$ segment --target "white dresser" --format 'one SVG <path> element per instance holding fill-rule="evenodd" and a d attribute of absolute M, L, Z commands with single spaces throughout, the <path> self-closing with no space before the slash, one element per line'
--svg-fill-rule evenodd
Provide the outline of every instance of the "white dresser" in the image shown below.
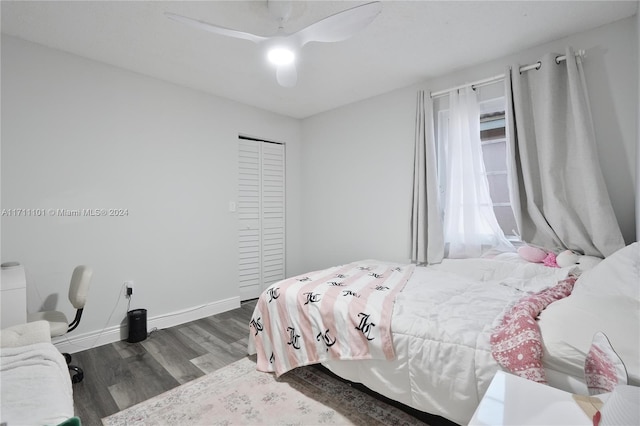
<path fill-rule="evenodd" d="M 7 262 L 2 264 L 1 269 L 1 291 L 0 295 L 1 305 L 0 329 L 15 325 L 26 323 L 27 312 L 26 301 L 26 280 L 24 267 L 17 262 Z"/>

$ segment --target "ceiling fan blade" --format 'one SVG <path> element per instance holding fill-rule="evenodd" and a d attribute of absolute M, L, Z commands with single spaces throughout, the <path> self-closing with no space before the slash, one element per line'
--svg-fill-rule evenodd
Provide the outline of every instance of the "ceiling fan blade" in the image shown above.
<path fill-rule="evenodd" d="M 382 10 L 382 2 L 376 1 L 358 6 L 335 14 L 321 20 L 289 36 L 295 38 L 298 42 L 300 46 L 312 41 L 323 42 L 335 42 L 344 40 L 350 38 L 370 24 Z"/>
<path fill-rule="evenodd" d="M 297 82 L 297 71 L 294 63 L 285 65 L 279 65 L 276 71 L 276 77 L 279 84 L 284 87 L 294 87 Z"/>
<path fill-rule="evenodd" d="M 192 26 L 196 28 L 229 37 L 249 40 L 255 43 L 260 43 L 268 39 L 264 37 L 249 33 L 231 29 L 201 21 L 169 12 L 163 13 L 170 19 Z"/>

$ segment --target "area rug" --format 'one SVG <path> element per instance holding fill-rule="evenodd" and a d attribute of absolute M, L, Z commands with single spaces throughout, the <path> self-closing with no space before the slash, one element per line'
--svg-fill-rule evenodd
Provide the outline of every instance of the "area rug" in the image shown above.
<path fill-rule="evenodd" d="M 277 380 L 273 374 L 256 371 L 256 362 L 248 357 L 101 420 L 105 426 L 133 425 L 368 425 L 425 425 L 421 421 L 399 409 L 358 390 L 314 367 L 301 367 L 285 374 Z"/>

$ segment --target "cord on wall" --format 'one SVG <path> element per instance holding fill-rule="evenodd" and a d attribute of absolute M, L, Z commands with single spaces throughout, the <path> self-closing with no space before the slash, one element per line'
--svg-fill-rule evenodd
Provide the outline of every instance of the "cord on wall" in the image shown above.
<path fill-rule="evenodd" d="M 107 327 L 110 322 L 113 315 L 120 302 L 122 295 L 126 293 L 126 283 L 124 283 L 121 288 L 121 289 L 118 293 L 118 297 L 114 306 L 105 324 L 100 332 L 96 337 L 94 341 L 88 348 L 93 348 L 97 342 L 103 334 Z M 64 339 L 66 343 L 72 346 L 77 346 L 69 340 L 68 335 L 64 334 Z M 130 297 L 125 295 L 129 300 L 130 305 Z M 129 305 L 127 309 L 129 311 Z"/>

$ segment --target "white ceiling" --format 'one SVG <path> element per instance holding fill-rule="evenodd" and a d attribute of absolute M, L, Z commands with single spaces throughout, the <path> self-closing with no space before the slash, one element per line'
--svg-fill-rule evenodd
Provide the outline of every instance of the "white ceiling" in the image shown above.
<path fill-rule="evenodd" d="M 207 32 L 167 19 L 163 12 L 168 11 L 223 26 L 267 36 L 275 34 L 278 23 L 269 15 L 265 1 L 1 1 L 1 28 L 3 33 L 268 110 L 296 118 L 302 118 L 444 74 L 449 71 L 496 59 L 562 37 L 634 15 L 638 8 L 638 1 L 384 1 L 381 13 L 371 25 L 351 39 L 336 43 L 310 43 L 304 47 L 298 65 L 298 85 L 294 88 L 279 87 L 275 79 L 275 72 L 267 63 L 256 45 L 246 40 L 233 39 Z M 364 3 L 347 1 L 296 1 L 285 31 L 293 32 L 334 13 Z"/>

